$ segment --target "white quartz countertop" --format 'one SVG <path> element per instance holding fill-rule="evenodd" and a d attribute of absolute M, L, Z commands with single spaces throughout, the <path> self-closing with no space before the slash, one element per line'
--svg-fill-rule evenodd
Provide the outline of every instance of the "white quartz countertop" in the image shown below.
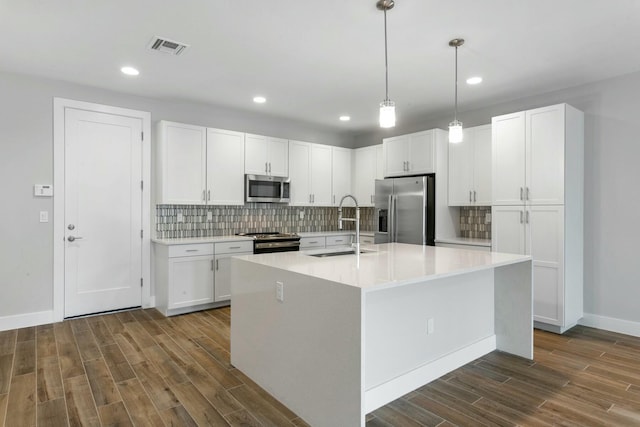
<path fill-rule="evenodd" d="M 308 237 L 329 236 L 342 235 L 346 235 L 355 234 L 355 230 L 339 230 L 335 231 L 331 231 L 309 232 L 297 232 L 298 235 L 303 238 Z M 363 231 L 361 230 L 360 234 L 364 236 L 374 236 L 374 231 Z"/>
<path fill-rule="evenodd" d="M 466 237 L 452 237 L 450 238 L 436 238 L 434 243 L 445 243 L 465 245 L 476 246 L 480 246 L 491 247 L 491 239 L 470 238 Z"/>
<path fill-rule="evenodd" d="M 238 241 L 253 241 L 253 238 L 241 236 L 231 235 L 229 236 L 203 237 L 187 238 L 182 238 L 152 239 L 153 243 L 164 245 L 183 245 L 187 244 L 210 243 L 220 243 Z"/>
<path fill-rule="evenodd" d="M 321 258 L 308 255 L 320 250 L 263 254 L 239 256 L 243 260 L 305 275 L 370 290 L 380 290 L 402 285 L 493 268 L 529 260 L 529 256 L 490 252 L 472 251 L 449 248 L 394 243 L 374 245 L 362 245 L 362 249 L 369 251 L 357 256 L 353 254 Z"/>

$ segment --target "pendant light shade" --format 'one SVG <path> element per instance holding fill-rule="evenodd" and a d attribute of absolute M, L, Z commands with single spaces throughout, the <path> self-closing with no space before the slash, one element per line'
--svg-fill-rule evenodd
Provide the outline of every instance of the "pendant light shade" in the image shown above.
<path fill-rule="evenodd" d="M 388 92 L 388 65 L 387 42 L 387 27 L 386 12 L 394 7 L 395 4 L 393 0 L 377 0 L 376 7 L 384 12 L 384 32 L 385 54 L 385 100 L 380 103 L 380 110 L 379 119 L 380 127 L 385 128 L 394 127 L 396 122 L 395 109 L 395 103 L 389 99 Z"/>
<path fill-rule="evenodd" d="M 449 46 L 455 47 L 455 89 L 454 102 L 455 106 L 454 113 L 454 119 L 449 125 L 449 143 L 459 143 L 463 141 L 463 131 L 462 122 L 457 120 L 458 100 L 458 57 L 457 50 L 458 52 L 458 47 L 464 45 L 464 39 L 458 38 L 449 41 Z"/>
<path fill-rule="evenodd" d="M 388 100 L 386 100 L 380 103 L 380 109 L 379 122 L 381 128 L 389 128 L 394 127 L 396 123 L 395 108 L 395 102 Z"/>

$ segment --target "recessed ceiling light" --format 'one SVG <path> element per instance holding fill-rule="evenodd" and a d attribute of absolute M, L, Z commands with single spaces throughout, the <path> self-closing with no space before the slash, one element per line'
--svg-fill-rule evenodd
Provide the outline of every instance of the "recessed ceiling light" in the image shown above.
<path fill-rule="evenodd" d="M 124 74 L 131 76 L 135 76 L 139 75 L 139 71 L 135 68 L 129 66 L 125 66 L 121 68 L 121 72 Z"/>
<path fill-rule="evenodd" d="M 344 115 L 342 116 L 340 116 L 339 119 L 341 121 L 350 121 L 350 116 Z"/>
<path fill-rule="evenodd" d="M 253 98 L 253 102 L 261 104 L 266 102 L 266 98 L 262 96 L 256 96 Z"/>
<path fill-rule="evenodd" d="M 467 84 L 471 85 L 475 85 L 480 83 L 483 81 L 482 77 L 476 76 L 474 77 L 468 78 L 466 81 Z"/>

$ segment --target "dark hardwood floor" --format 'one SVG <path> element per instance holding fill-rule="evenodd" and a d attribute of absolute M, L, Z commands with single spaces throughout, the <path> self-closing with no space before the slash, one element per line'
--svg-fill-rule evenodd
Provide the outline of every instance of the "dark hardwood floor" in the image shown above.
<path fill-rule="evenodd" d="M 71 320 L 51 325 L 0 332 L 0 425 L 8 426 L 206 426 L 210 425 L 257 426 L 303 426 L 307 424 L 232 366 L 229 359 L 230 333 L 230 309 L 224 308 L 168 318 L 153 310 L 139 310 Z M 535 361 L 530 361 L 495 351 L 369 414 L 366 426 L 550 426 L 640 426 L 640 338 L 577 326 L 563 336 L 535 331 Z"/>

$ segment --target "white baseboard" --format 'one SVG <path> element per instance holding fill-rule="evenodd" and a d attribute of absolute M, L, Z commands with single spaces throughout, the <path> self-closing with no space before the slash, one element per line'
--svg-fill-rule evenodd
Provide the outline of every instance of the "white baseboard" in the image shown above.
<path fill-rule="evenodd" d="M 15 329 L 53 323 L 54 321 L 54 314 L 52 309 L 48 311 L 45 311 L 8 316 L 0 317 L 0 331 Z"/>
<path fill-rule="evenodd" d="M 640 337 L 640 322 L 631 321 L 603 316 L 587 313 L 585 313 L 582 319 L 578 323 L 581 325 L 614 332 Z"/>
<path fill-rule="evenodd" d="M 368 413 L 440 377 L 445 374 L 454 370 L 496 349 L 496 335 L 491 336 L 431 362 L 392 380 L 368 390 L 365 393 L 365 413 Z"/>

